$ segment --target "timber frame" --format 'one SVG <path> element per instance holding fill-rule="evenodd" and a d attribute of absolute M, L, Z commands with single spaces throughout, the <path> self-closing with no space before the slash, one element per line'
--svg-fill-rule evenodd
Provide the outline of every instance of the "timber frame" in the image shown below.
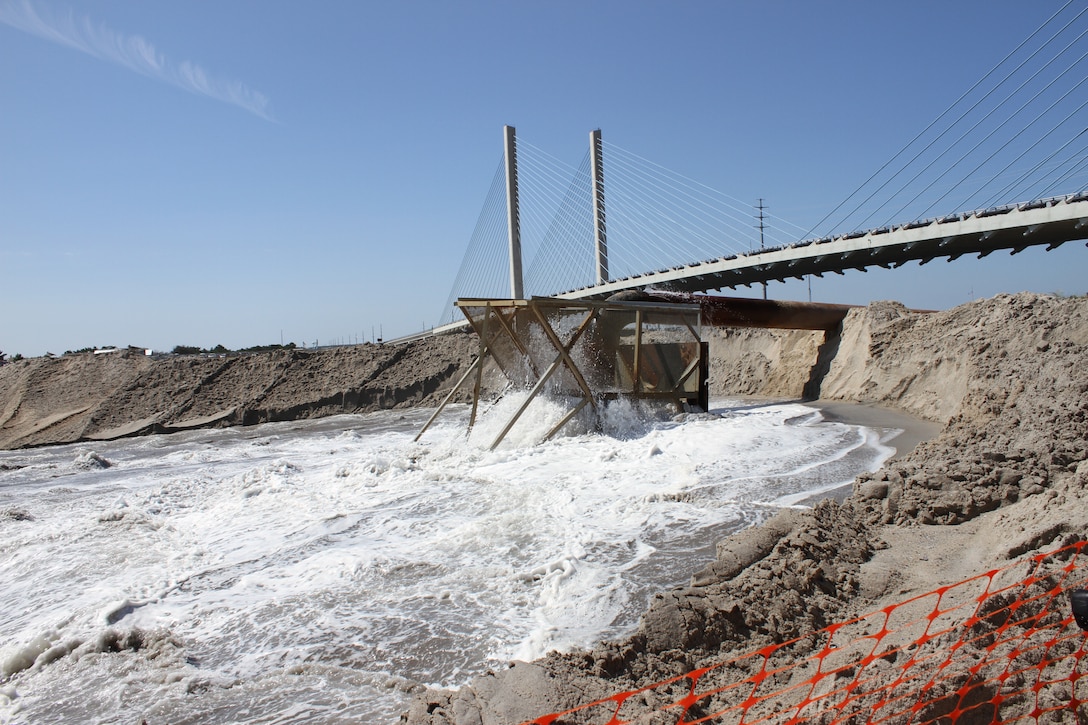
<path fill-rule="evenodd" d="M 617 300 L 568 300 L 540 297 L 529 299 L 460 299 L 455 303 L 479 337 L 479 355 L 417 435 L 417 441 L 471 377 L 474 381 L 469 429 L 476 423 L 485 367 L 490 361 L 504 374 L 512 387 L 529 390 L 527 397 L 491 444 L 492 450 L 499 445 L 537 396 L 544 394 L 572 401 L 571 410 L 544 436 L 547 441 L 588 406 L 599 428 L 601 402 L 621 398 L 648 399 L 672 403 L 679 411 L 696 408 L 705 411 L 708 406 L 708 348 L 701 338 L 702 313 L 698 304 Z"/>

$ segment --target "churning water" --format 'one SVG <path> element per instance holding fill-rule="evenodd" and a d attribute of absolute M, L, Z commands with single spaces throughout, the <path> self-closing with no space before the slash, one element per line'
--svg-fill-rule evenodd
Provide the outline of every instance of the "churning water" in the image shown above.
<path fill-rule="evenodd" d="M 682 582 L 711 560 L 717 540 L 784 507 L 837 488 L 864 470 L 875 470 L 893 451 L 885 443 L 896 431 L 825 422 L 817 411 L 795 404 L 751 405 L 719 400 L 712 415 L 661 419 L 617 403 L 608 411 L 604 434 L 578 434 L 538 443 L 563 410 L 538 400 L 495 452 L 489 445 L 517 400 L 508 400 L 484 417 L 466 439 L 464 410 L 454 412 L 413 443 L 428 411 L 393 412 L 0 453 L 0 722 L 259 723 L 395 722 L 417 683 L 457 687 L 487 668 L 630 633 L 653 593 Z"/>

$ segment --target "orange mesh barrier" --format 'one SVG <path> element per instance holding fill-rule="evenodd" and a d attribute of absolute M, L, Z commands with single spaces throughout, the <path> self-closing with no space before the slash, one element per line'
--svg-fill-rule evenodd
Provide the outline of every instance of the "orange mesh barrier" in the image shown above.
<path fill-rule="evenodd" d="M 943 723 L 1088 723 L 1088 637 L 1073 619 L 1069 593 L 1086 586 L 1085 542 L 1079 542 L 918 596 L 788 642 L 775 644 L 664 681 L 533 720 L 532 725 L 620 725 L 624 723 L 684 725 L 707 722 L 742 725 L 812 723 L 831 725 Z"/>

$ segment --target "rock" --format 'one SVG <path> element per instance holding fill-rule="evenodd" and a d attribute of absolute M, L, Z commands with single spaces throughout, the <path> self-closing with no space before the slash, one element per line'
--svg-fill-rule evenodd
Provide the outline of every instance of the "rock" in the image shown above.
<path fill-rule="evenodd" d="M 873 481 L 862 484 L 857 490 L 857 494 L 860 498 L 878 500 L 886 498 L 888 494 L 889 488 L 888 483 L 881 481 Z"/>

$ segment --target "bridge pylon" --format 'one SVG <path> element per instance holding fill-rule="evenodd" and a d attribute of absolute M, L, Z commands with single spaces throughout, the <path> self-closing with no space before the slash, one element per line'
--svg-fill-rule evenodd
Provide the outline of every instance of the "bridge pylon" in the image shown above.
<path fill-rule="evenodd" d="M 603 154 L 601 130 L 597 129 L 590 133 L 590 142 L 594 227 L 596 270 L 596 284 L 603 284 L 609 280 L 609 275 L 605 207 Z"/>
<path fill-rule="evenodd" d="M 520 216 L 518 192 L 518 178 L 516 144 L 516 132 L 514 127 L 507 125 L 504 129 L 504 137 L 507 203 L 510 293 L 512 298 L 519 299 L 524 298 L 520 226 Z"/>

